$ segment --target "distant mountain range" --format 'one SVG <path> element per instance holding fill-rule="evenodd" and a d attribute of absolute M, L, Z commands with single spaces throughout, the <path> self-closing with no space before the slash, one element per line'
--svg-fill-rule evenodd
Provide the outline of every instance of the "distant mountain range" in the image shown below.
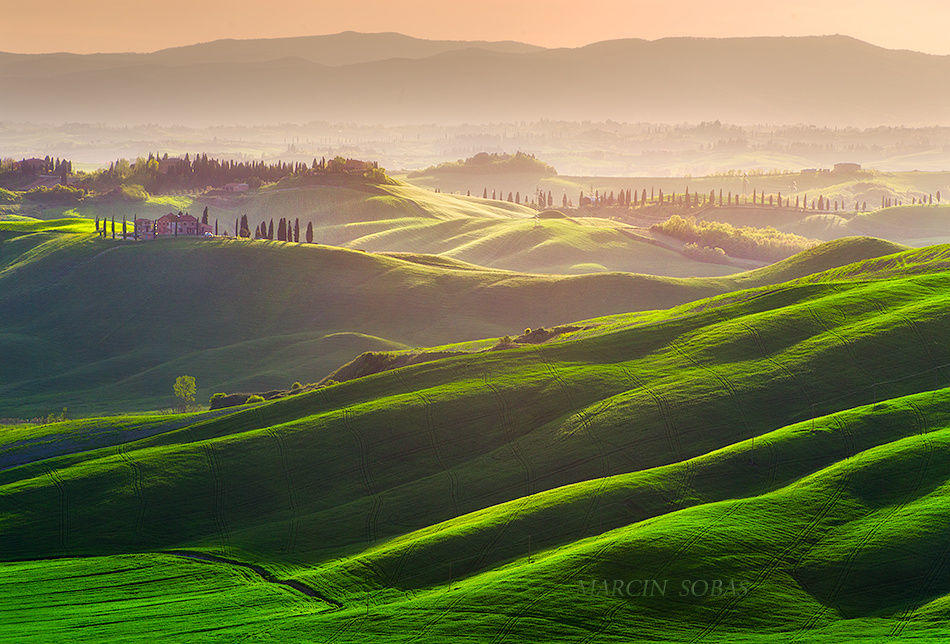
<path fill-rule="evenodd" d="M 216 124 L 293 122 L 331 120 L 378 122 L 473 122 L 548 119 L 675 122 L 710 120 L 838 125 L 950 124 L 950 57 L 886 49 L 843 36 L 776 38 L 613 40 L 576 48 L 547 49 L 514 42 L 431 41 L 391 33 L 367 34 L 348 32 L 334 35 L 279 39 L 225 40 L 146 53 L 90 54 L 0 54 L 0 120 L 75 122 Z"/>

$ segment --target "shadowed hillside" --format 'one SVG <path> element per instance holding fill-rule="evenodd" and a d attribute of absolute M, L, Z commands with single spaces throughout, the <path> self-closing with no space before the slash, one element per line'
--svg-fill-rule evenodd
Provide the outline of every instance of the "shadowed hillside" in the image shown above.
<path fill-rule="evenodd" d="M 131 243 L 72 232 L 83 220 L 65 220 L 46 232 L 33 222 L 0 223 L 0 307 L 5 311 L 0 328 L 0 417 L 72 409 L 101 411 L 152 408 L 168 405 L 171 382 L 183 372 L 198 377 L 201 401 L 217 391 L 254 391 L 289 386 L 293 381 L 314 382 L 361 352 L 434 345 L 518 333 L 523 329 L 608 314 L 667 307 L 738 288 L 773 283 L 865 257 L 879 257 L 896 249 L 873 240 L 847 240 L 770 267 L 729 277 L 680 279 L 620 273 L 569 276 L 522 274 L 418 257 L 385 256 L 326 246 L 263 241 L 205 240 L 183 238 Z"/>

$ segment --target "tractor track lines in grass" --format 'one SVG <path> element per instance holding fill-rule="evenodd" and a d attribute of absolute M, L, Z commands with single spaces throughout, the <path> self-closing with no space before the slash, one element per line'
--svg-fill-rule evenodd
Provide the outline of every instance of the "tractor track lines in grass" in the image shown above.
<path fill-rule="evenodd" d="M 513 423 L 509 404 L 500 391 L 492 382 L 490 372 L 486 369 L 483 378 L 486 386 L 492 393 L 499 405 L 500 413 L 500 419 L 506 442 L 510 447 L 513 455 L 523 470 L 524 476 L 525 495 L 530 494 L 532 479 L 530 468 L 524 455 L 513 427 Z"/>
<path fill-rule="evenodd" d="M 656 578 L 669 568 L 671 564 L 678 560 L 695 544 L 711 532 L 715 525 L 727 520 L 742 504 L 738 501 L 731 503 L 714 519 L 692 534 L 677 547 L 675 551 L 656 569 L 651 572 L 651 576 Z M 601 625 L 583 640 L 581 644 L 590 644 L 608 630 L 618 612 L 627 606 L 622 601 L 605 615 Z"/>
<path fill-rule="evenodd" d="M 522 619 L 551 592 L 551 588 L 537 594 L 534 599 L 508 618 L 497 634 L 490 640 L 492 644 L 500 644 L 508 637 L 518 621 Z M 566 573 L 557 585 L 566 586 L 579 576 L 591 566 L 601 560 L 600 556 L 614 545 L 613 542 L 607 541 L 598 548 L 585 564 L 572 568 L 570 572 Z"/>
<path fill-rule="evenodd" d="M 291 553 L 295 551 L 297 538 L 299 530 L 299 504 L 297 500 L 297 494 L 286 453 L 286 447 L 280 431 L 273 427 L 266 427 L 265 432 L 272 437 L 280 460 L 283 477 L 288 496 L 288 503 L 290 511 L 290 518 L 286 543 L 284 547 L 284 552 Z"/>
<path fill-rule="evenodd" d="M 366 535 L 370 543 L 375 543 L 378 539 L 378 522 L 382 507 L 381 497 L 372 479 L 367 461 L 366 448 L 363 438 L 350 421 L 349 413 L 344 407 L 341 411 L 341 423 L 344 428 L 355 439 L 359 455 L 359 460 L 358 464 L 361 481 L 366 492 L 372 501 L 372 506 L 366 518 Z"/>
<path fill-rule="evenodd" d="M 722 608 L 717 611 L 713 619 L 696 635 L 689 641 L 697 642 L 711 635 L 722 623 L 730 612 L 746 597 L 750 595 L 774 573 L 819 527 L 822 521 L 826 519 L 843 496 L 846 485 L 850 482 L 852 472 L 848 471 L 836 487 L 834 493 L 824 501 L 813 517 L 787 544 L 783 549 L 771 557 L 760 570 L 753 581 L 749 584 L 748 591 L 744 596 L 737 595 L 730 598 Z M 853 437 L 850 432 L 843 423 L 837 421 L 845 440 L 849 445 L 848 455 L 853 455 L 855 448 Z"/>
<path fill-rule="evenodd" d="M 143 536 L 146 524 L 147 502 L 145 495 L 143 483 L 143 478 L 141 470 L 141 465 L 132 458 L 128 453 L 127 448 L 127 444 L 121 442 L 116 445 L 116 451 L 121 460 L 128 466 L 131 473 L 130 478 L 134 494 L 136 498 L 138 506 L 135 521 L 135 534 L 138 536 Z"/>
<path fill-rule="evenodd" d="M 59 501 L 59 540 L 61 548 L 65 551 L 68 543 L 69 531 L 69 501 L 67 489 L 62 479 L 56 470 L 47 466 L 46 470 L 49 477 L 56 489 Z"/>
<path fill-rule="evenodd" d="M 503 526 L 497 530 L 495 535 L 476 555 L 473 569 L 478 570 L 491 550 L 496 546 L 513 519 L 527 503 L 528 499 L 523 497 L 518 509 L 509 513 Z M 457 606 L 463 601 L 465 595 L 459 595 L 443 609 L 439 611 L 422 626 L 410 641 L 416 641 L 423 640 L 427 632 L 436 625 Z M 450 567 L 449 581 L 448 585 L 451 592 L 455 580 Z M 465 559 L 457 559 L 449 562 L 450 566 Z"/>
<path fill-rule="evenodd" d="M 789 376 L 791 382 L 795 384 L 800 390 L 802 396 L 802 400 L 810 403 L 814 399 L 809 393 L 805 385 L 798 376 L 782 363 L 777 360 L 770 355 L 759 331 L 752 325 L 737 319 L 737 323 L 744 327 L 749 333 L 752 338 L 754 343 L 768 362 Z"/>
<path fill-rule="evenodd" d="M 364 445 L 362 441 L 362 437 L 358 434 L 350 421 L 349 413 L 344 406 L 340 411 L 340 423 L 344 430 L 352 434 L 356 440 L 360 461 L 358 465 L 363 484 L 368 493 L 373 496 L 373 506 L 367 518 L 367 529 L 374 541 L 378 538 L 378 510 L 381 506 L 381 501 L 378 493 L 374 493 L 374 487 L 366 462 Z M 356 561 L 374 576 L 381 580 L 387 580 L 391 577 L 384 573 L 370 560 L 364 557 L 357 557 Z M 324 389 L 317 389 L 318 395 L 322 398 L 328 409 L 334 407 Z"/>
<path fill-rule="evenodd" d="M 454 517 L 460 515 L 460 488 L 457 473 L 447 466 L 447 460 L 443 452 L 443 441 L 439 440 L 432 418 L 432 404 L 430 398 L 425 394 L 413 388 L 407 381 L 399 369 L 393 371 L 404 390 L 422 402 L 425 431 L 436 459 L 439 469 L 449 477 L 450 485 L 450 494 Z"/>
<path fill-rule="evenodd" d="M 576 414 L 579 418 L 586 435 L 594 442 L 601 458 L 602 472 L 602 477 L 608 476 L 611 472 L 608 461 L 610 454 L 617 450 L 609 449 L 598 432 L 594 429 L 591 419 L 591 415 L 597 415 L 612 404 L 607 399 L 599 401 L 597 409 L 593 412 L 589 412 L 575 400 L 571 389 L 563 379 L 558 369 L 544 357 L 541 347 L 536 347 L 536 353 L 539 361 L 549 373 L 553 381 L 561 388 L 568 403 L 570 409 L 576 410 Z"/>
<path fill-rule="evenodd" d="M 752 439 L 752 450 L 751 459 L 754 464 L 755 450 L 755 434 L 750 425 L 746 416 L 744 406 L 741 401 L 738 392 L 732 383 L 710 366 L 703 364 L 690 355 L 688 351 L 678 341 L 674 341 L 669 344 L 670 347 L 692 365 L 710 374 L 716 381 L 720 383 L 728 394 L 736 409 L 738 418 L 740 419 L 745 431 L 746 435 L 751 435 Z"/>
<path fill-rule="evenodd" d="M 850 549 L 847 557 L 838 571 L 835 584 L 828 598 L 828 602 L 835 602 L 840 595 L 847 579 L 853 569 L 857 558 L 860 552 L 874 537 L 883 526 L 888 523 L 893 516 L 899 512 L 914 498 L 925 481 L 926 475 L 933 462 L 935 451 L 933 443 L 927 435 L 925 419 L 920 409 L 914 404 L 910 404 L 914 411 L 918 427 L 918 434 L 927 446 L 927 454 L 925 462 L 922 467 L 917 468 L 917 474 L 916 481 L 900 503 L 891 505 L 882 515 L 880 519 L 866 530 L 856 545 Z M 806 621 L 806 625 L 815 624 L 831 610 L 830 606 L 823 605 Z"/>
<path fill-rule="evenodd" d="M 230 555 L 232 551 L 230 526 L 226 516 L 225 495 L 224 484 L 220 474 L 214 448 L 211 443 L 204 443 L 203 448 L 208 466 L 212 487 L 212 514 L 221 542 L 222 549 Z"/>
<path fill-rule="evenodd" d="M 667 401 L 657 393 L 655 389 L 647 385 L 645 381 L 634 373 L 622 363 L 615 363 L 615 365 L 627 379 L 639 389 L 647 393 L 653 401 L 663 421 L 667 441 L 675 463 L 683 459 L 683 452 L 679 434 L 675 428 Z"/>

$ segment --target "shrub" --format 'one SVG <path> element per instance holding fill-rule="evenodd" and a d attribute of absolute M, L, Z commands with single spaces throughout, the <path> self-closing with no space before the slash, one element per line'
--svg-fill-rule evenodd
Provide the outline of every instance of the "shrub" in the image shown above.
<path fill-rule="evenodd" d="M 718 247 L 703 246 L 692 243 L 687 243 L 683 249 L 683 254 L 688 257 L 701 261 L 711 263 L 728 263 L 728 256 L 722 248 Z"/>
<path fill-rule="evenodd" d="M 220 393 L 216 393 L 211 397 L 209 409 L 213 410 L 242 405 L 246 403 L 251 394 L 243 393 L 230 394 Z"/>
<path fill-rule="evenodd" d="M 37 187 L 23 193 L 23 197 L 28 200 L 47 203 L 73 203 L 81 201 L 86 195 L 86 191 L 81 188 L 69 187 L 61 185 L 56 185 L 51 188 L 44 186 Z"/>
<path fill-rule="evenodd" d="M 261 395 L 252 395 L 246 399 L 246 404 L 263 403 L 264 399 Z"/>
<path fill-rule="evenodd" d="M 754 227 L 735 227 L 727 223 L 688 219 L 673 214 L 667 221 L 653 225 L 650 229 L 699 246 L 721 249 L 730 256 L 765 261 L 778 261 L 818 245 L 819 241 L 792 234 L 779 231 L 771 227 L 758 228 Z"/>
<path fill-rule="evenodd" d="M 298 390 L 302 388 L 301 382 L 297 381 L 292 384 L 291 389 L 292 390 Z"/>
<path fill-rule="evenodd" d="M 123 200 L 133 202 L 145 202 L 150 196 L 143 186 L 136 184 L 123 184 L 118 188 L 119 195 Z"/>
<path fill-rule="evenodd" d="M 0 204 L 12 204 L 20 202 L 21 196 L 19 193 L 12 191 L 6 189 L 0 188 Z"/>

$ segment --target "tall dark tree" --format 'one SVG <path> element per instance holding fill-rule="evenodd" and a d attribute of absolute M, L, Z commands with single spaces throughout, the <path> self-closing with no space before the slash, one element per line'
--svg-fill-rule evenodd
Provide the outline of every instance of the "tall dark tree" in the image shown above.
<path fill-rule="evenodd" d="M 269 223 L 268 228 L 267 238 L 270 240 L 274 240 L 274 222 L 272 218 Z"/>
<path fill-rule="evenodd" d="M 307 225 L 306 234 L 306 243 L 313 243 L 313 225 L 311 220 Z"/>
<path fill-rule="evenodd" d="M 243 214 L 241 217 L 240 236 L 244 238 L 250 238 L 250 233 L 247 215 Z"/>
<path fill-rule="evenodd" d="M 208 208 L 209 207 L 205 206 L 202 216 L 201 221 L 202 224 L 207 225 L 208 223 Z"/>
<path fill-rule="evenodd" d="M 294 242 L 299 244 L 300 232 L 299 218 L 295 218 L 294 231 Z"/>
<path fill-rule="evenodd" d="M 277 237 L 277 241 L 287 241 L 286 234 L 286 222 L 284 218 L 280 218 L 278 226 Z"/>
<path fill-rule="evenodd" d="M 218 219 L 215 220 L 214 229 L 214 235 L 217 236 L 218 236 Z"/>

